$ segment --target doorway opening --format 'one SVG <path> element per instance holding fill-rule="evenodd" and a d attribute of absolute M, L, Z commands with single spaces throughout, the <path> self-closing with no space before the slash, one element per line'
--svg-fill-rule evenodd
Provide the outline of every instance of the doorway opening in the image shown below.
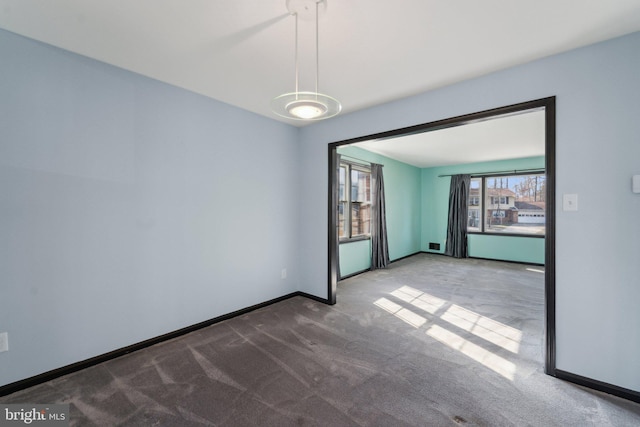
<path fill-rule="evenodd" d="M 371 141 L 384 141 L 436 131 L 455 128 L 484 122 L 500 117 L 508 117 L 522 114 L 531 111 L 541 111 L 544 121 L 544 166 L 545 184 L 543 189 L 545 202 L 542 213 L 545 223 L 544 240 L 545 292 L 545 372 L 550 375 L 555 375 L 555 352 L 556 346 L 555 323 L 555 158 L 555 97 L 540 99 L 418 125 L 332 143 L 328 147 L 329 162 L 328 169 L 328 253 L 328 294 L 327 299 L 330 304 L 336 304 L 337 284 L 340 279 L 339 272 L 339 247 L 340 239 L 338 233 L 339 216 L 338 207 L 340 202 L 338 197 L 340 165 L 338 151 L 338 147 Z M 492 215 L 491 219 L 496 222 Z"/>

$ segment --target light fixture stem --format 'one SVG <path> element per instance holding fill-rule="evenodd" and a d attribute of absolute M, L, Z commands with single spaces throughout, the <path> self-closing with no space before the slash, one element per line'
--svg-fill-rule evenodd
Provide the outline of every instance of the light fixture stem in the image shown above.
<path fill-rule="evenodd" d="M 316 64 L 316 85 L 315 90 L 316 94 L 318 93 L 319 85 L 319 27 L 318 23 L 319 21 L 318 16 L 318 12 L 320 0 L 316 0 L 316 5 L 315 3 L 316 9 Z"/>
<path fill-rule="evenodd" d="M 299 76 L 298 53 L 298 13 L 295 13 L 295 56 L 294 54 L 295 62 L 295 93 L 297 94 L 299 91 Z"/>

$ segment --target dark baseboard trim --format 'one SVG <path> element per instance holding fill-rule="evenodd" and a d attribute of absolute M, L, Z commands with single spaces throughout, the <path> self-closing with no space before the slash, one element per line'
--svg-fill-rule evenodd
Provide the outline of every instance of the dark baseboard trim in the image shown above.
<path fill-rule="evenodd" d="M 446 256 L 443 252 L 438 252 L 424 251 L 424 250 L 419 253 L 435 255 Z"/>
<path fill-rule="evenodd" d="M 291 295 L 291 297 L 296 296 L 300 296 L 319 302 L 324 304 L 331 305 L 329 300 L 324 298 L 323 298 L 304 292 L 299 291 Z"/>
<path fill-rule="evenodd" d="M 474 259 L 491 261 L 495 261 L 509 263 L 528 265 L 545 267 L 545 264 L 527 262 L 523 261 L 505 260 L 492 258 L 476 257 L 471 257 L 470 255 L 469 259 Z M 435 255 L 448 256 L 443 253 L 439 252 L 438 252 L 422 251 L 421 253 L 431 254 Z"/>
<path fill-rule="evenodd" d="M 628 389 L 592 379 L 568 372 L 556 369 L 555 374 L 556 378 L 570 382 L 589 388 L 603 392 L 629 400 L 640 404 L 640 392 Z"/>
<path fill-rule="evenodd" d="M 491 261 L 495 261 L 508 263 L 521 264 L 525 265 L 538 266 L 544 267 L 545 265 L 544 264 L 521 261 L 507 260 L 489 258 L 477 257 L 469 257 L 467 258 L 474 259 Z"/>
<path fill-rule="evenodd" d="M 256 310 L 291 298 L 297 296 L 302 296 L 323 303 L 328 304 L 327 300 L 305 293 L 298 291 L 261 303 L 223 315 L 153 338 L 100 355 L 59 368 L 31 377 L 8 384 L 0 387 L 0 397 L 8 395 L 16 392 L 60 377 L 110 360 L 151 346 L 189 333 L 235 317 L 243 315 Z"/>
<path fill-rule="evenodd" d="M 423 251 L 419 251 L 414 253 L 395 259 L 390 261 L 390 263 L 394 263 L 411 257 L 424 253 Z"/>
<path fill-rule="evenodd" d="M 371 271 L 371 270 L 372 269 L 368 268 L 363 270 L 355 272 L 345 276 L 341 276 L 338 281 L 340 281 L 345 280 L 358 275 Z M 409 258 L 422 253 L 427 253 L 429 252 L 419 251 L 414 253 L 395 259 L 390 261 L 390 263 L 394 263 L 404 259 Z"/>
<path fill-rule="evenodd" d="M 349 274 L 345 276 L 341 276 L 338 280 L 338 282 L 354 277 L 367 272 L 372 271 L 369 269 L 370 268 L 366 269 L 352 273 Z"/>

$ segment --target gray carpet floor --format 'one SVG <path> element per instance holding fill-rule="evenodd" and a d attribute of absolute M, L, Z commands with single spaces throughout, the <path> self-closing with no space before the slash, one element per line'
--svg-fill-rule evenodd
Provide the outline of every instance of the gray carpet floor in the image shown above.
<path fill-rule="evenodd" d="M 70 403 L 71 425 L 130 426 L 359 426 L 640 426 L 640 404 L 557 380 L 543 373 L 543 340 L 544 280 L 542 268 L 482 260 L 458 260 L 422 253 L 392 264 L 389 269 L 367 273 L 339 282 L 337 305 L 329 306 L 298 296 L 192 333 L 1 398 L 0 403 Z"/>

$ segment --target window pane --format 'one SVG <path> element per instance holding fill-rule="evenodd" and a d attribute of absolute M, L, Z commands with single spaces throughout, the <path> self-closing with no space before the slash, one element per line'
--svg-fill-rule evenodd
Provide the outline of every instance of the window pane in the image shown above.
<path fill-rule="evenodd" d="M 485 218 L 485 232 L 519 234 L 545 235 L 546 189 L 546 175 L 534 174 L 536 175 L 521 175 L 494 177 L 486 177 L 485 182 L 485 204 L 484 208 Z"/>
<path fill-rule="evenodd" d="M 371 205 L 357 202 L 352 202 L 352 220 L 351 224 L 352 228 L 351 232 L 353 237 L 362 235 L 366 235 L 370 234 L 370 219 Z"/>
<path fill-rule="evenodd" d="M 480 232 L 482 228 L 480 228 L 482 219 L 480 214 L 481 210 L 480 202 L 481 198 L 480 190 L 482 181 L 481 178 L 472 178 L 470 182 L 469 196 L 468 207 L 468 231 Z"/>
<path fill-rule="evenodd" d="M 344 166 L 340 166 L 339 171 L 339 189 L 338 200 L 340 201 L 344 201 L 346 196 L 345 192 L 346 178 L 346 167 Z"/>
<path fill-rule="evenodd" d="M 350 177 L 351 179 L 351 200 L 352 204 L 351 213 L 351 237 L 366 235 L 370 234 L 371 188 L 371 176 L 370 172 L 352 168 Z"/>
<path fill-rule="evenodd" d="M 351 200 L 361 202 L 371 202 L 371 176 L 370 172 L 360 171 L 361 170 L 352 169 L 351 174 Z"/>
<path fill-rule="evenodd" d="M 340 202 L 338 206 L 338 237 L 341 238 L 348 237 L 348 231 L 346 228 L 348 224 L 345 220 L 345 214 L 344 216 L 345 210 L 346 202 Z"/>

